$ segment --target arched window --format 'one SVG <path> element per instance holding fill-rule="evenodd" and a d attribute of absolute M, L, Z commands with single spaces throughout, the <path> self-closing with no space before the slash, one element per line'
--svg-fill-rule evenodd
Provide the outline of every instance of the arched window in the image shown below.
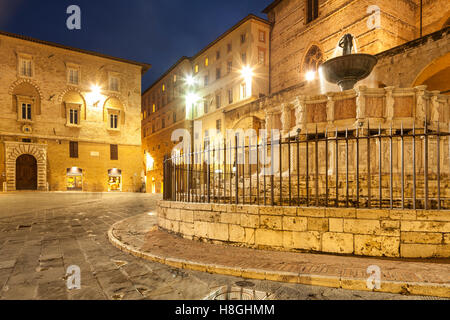
<path fill-rule="evenodd" d="M 324 57 L 322 52 L 320 48 L 316 45 L 312 45 L 308 51 L 305 57 L 303 65 L 303 72 L 307 73 L 308 72 L 317 72 L 319 67 L 323 62 Z"/>

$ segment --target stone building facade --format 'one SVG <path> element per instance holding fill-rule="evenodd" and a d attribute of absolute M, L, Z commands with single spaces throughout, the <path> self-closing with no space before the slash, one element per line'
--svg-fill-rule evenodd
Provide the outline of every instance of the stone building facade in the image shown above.
<path fill-rule="evenodd" d="M 0 96 L 2 111 L 0 118 L 0 188 L 4 191 L 29 190 L 52 191 L 93 191 L 97 192 L 116 191 L 138 192 L 142 186 L 143 164 L 141 150 L 140 121 L 141 97 L 141 76 L 149 69 L 150 65 L 126 60 L 5 32 L 0 32 L 1 75 Z"/>
<path fill-rule="evenodd" d="M 239 110 L 244 106 L 268 94 L 269 50 L 269 25 L 267 21 L 253 15 L 249 15 L 223 34 L 193 57 L 183 57 L 151 86 L 143 93 L 142 112 L 143 148 L 146 155 L 147 167 L 147 191 L 159 193 L 163 191 L 163 160 L 165 155 L 170 155 L 175 145 L 171 140 L 172 133 L 177 129 L 183 128 L 193 133 L 193 120 L 201 123 L 202 127 L 192 138 L 199 147 L 203 147 L 204 138 L 214 136 L 219 132 L 224 134 L 226 129 L 225 122 L 225 113 L 231 110 Z M 249 117 L 244 116 L 237 126 L 254 127 L 262 127 L 263 118 Z"/>

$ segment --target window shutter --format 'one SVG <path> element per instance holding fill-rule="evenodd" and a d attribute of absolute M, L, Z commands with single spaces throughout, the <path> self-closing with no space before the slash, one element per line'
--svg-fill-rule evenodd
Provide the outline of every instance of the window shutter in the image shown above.
<path fill-rule="evenodd" d="M 70 142 L 69 149 L 71 159 L 72 158 L 78 158 L 78 142 Z"/>
<path fill-rule="evenodd" d="M 118 146 L 116 145 L 110 145 L 110 156 L 111 160 L 118 160 Z"/>

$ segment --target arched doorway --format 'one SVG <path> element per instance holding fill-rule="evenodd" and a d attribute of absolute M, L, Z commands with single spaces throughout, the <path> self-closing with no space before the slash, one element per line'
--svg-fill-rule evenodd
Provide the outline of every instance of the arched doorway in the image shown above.
<path fill-rule="evenodd" d="M 422 71 L 416 79 L 413 86 L 427 85 L 427 90 L 432 91 L 439 91 L 444 94 L 450 94 L 450 53 L 448 53 L 443 56 L 434 60 L 424 69 Z"/>
<path fill-rule="evenodd" d="M 37 190 L 37 162 L 36 158 L 28 154 L 24 154 L 17 158 L 16 163 L 16 190 Z"/>

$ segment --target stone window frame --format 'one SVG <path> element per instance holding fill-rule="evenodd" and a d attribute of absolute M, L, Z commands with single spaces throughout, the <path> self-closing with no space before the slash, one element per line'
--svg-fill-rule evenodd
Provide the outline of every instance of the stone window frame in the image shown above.
<path fill-rule="evenodd" d="M 244 100 L 250 98 L 247 95 L 247 83 L 244 81 L 243 83 L 242 81 L 239 87 L 240 91 L 240 96 L 241 100 Z"/>
<path fill-rule="evenodd" d="M 112 108 L 107 108 L 107 127 L 108 131 L 114 131 L 116 132 L 121 131 L 121 122 L 122 112 L 120 109 Z M 117 115 L 117 128 L 112 128 L 111 125 L 111 115 Z"/>
<path fill-rule="evenodd" d="M 305 5 L 304 8 L 304 14 L 305 20 L 304 18 L 305 23 L 303 24 L 308 25 L 312 23 L 317 20 L 320 16 L 320 1 L 318 0 L 304 0 Z M 311 15 L 312 17 L 310 21 L 309 19 L 309 1 L 312 1 L 312 5 L 311 9 L 312 11 Z M 315 13 L 317 13 L 317 16 L 315 16 Z M 318 12 L 315 12 L 315 8 L 316 10 Z"/>
<path fill-rule="evenodd" d="M 267 61 L 266 56 L 267 56 L 266 52 L 267 52 L 266 48 L 262 47 L 258 47 L 258 65 L 266 65 L 266 59 Z M 264 57 L 263 55 L 263 60 L 261 63 L 261 58 L 260 54 L 263 53 Z"/>
<path fill-rule="evenodd" d="M 259 42 L 264 43 L 266 43 L 266 31 L 265 31 L 261 29 L 259 29 L 258 32 L 258 38 Z M 263 37 L 260 36 L 264 35 L 263 36 Z"/>
<path fill-rule="evenodd" d="M 81 66 L 77 64 L 72 63 L 68 63 L 66 64 L 67 76 L 67 84 L 73 86 L 79 86 L 81 81 Z M 72 70 L 75 71 L 77 71 L 77 83 L 75 83 L 71 82 L 70 73 Z"/>
<path fill-rule="evenodd" d="M 35 73 L 34 62 L 33 55 L 24 53 L 19 53 L 17 57 L 17 71 L 18 77 L 30 79 L 34 77 Z M 22 62 L 24 61 L 29 61 L 30 63 L 30 69 L 31 75 L 23 74 L 22 71 Z"/>
<path fill-rule="evenodd" d="M 108 91 L 112 92 L 116 92 L 116 93 L 121 91 L 122 82 L 121 79 L 121 74 L 117 72 L 108 72 Z M 114 89 L 112 85 L 112 79 L 117 79 L 117 90 Z"/>
<path fill-rule="evenodd" d="M 35 105 L 36 103 L 36 98 L 31 96 L 28 96 L 16 95 L 17 103 L 17 121 L 18 121 L 22 123 L 33 123 L 36 115 Z M 22 118 L 22 104 L 30 104 L 31 106 L 31 120 Z"/>
<path fill-rule="evenodd" d="M 77 128 L 81 126 L 81 116 L 82 104 L 78 103 L 71 103 L 65 102 L 66 110 L 66 126 L 69 127 L 75 127 Z M 75 124 L 70 123 L 70 111 L 72 110 L 77 110 L 78 112 L 78 122 L 79 123 Z"/>
<path fill-rule="evenodd" d="M 302 73 L 305 74 L 310 71 L 318 72 L 320 65 L 325 61 L 324 52 L 319 44 L 316 43 L 312 43 L 308 48 L 308 49 L 305 54 L 302 62 L 301 69 Z M 313 54 L 312 50 L 315 48 L 319 49 L 314 54 L 314 56 L 312 61 L 308 61 L 309 57 Z M 313 70 L 307 67 L 311 67 L 313 62 L 315 62 L 315 69 Z M 319 52 L 321 56 L 320 60 L 318 54 Z"/>

